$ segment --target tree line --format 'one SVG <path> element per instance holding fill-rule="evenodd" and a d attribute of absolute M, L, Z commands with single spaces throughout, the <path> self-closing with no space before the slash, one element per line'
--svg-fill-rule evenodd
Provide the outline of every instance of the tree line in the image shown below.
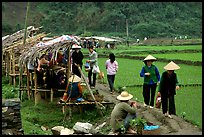
<path fill-rule="evenodd" d="M 47 32 L 51 32 L 52 35 L 73 34 L 74 35 L 92 35 L 107 36 L 126 37 L 135 38 L 142 38 L 147 37 L 156 38 L 167 37 L 186 36 L 194 38 L 202 38 L 202 2 L 30 2 L 31 7 L 30 10 L 30 15 L 28 25 L 33 25 L 37 27 L 43 26 L 43 31 Z M 12 26 L 13 25 L 6 24 L 6 20 L 2 20 L 2 33 L 6 34 L 7 33 L 13 31 L 17 28 L 24 28 L 24 20 L 21 22 Z M 10 12 L 5 10 L 9 6 L 9 2 L 2 4 L 2 12 Z"/>

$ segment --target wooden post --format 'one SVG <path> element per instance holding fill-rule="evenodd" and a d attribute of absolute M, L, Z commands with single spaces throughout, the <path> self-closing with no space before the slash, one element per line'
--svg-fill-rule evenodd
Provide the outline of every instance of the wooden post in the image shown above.
<path fill-rule="evenodd" d="M 5 56 L 6 64 L 6 77 L 8 77 L 9 71 L 9 65 L 10 67 L 9 62 L 9 55 L 7 51 L 6 53 L 6 58 Z"/>
<path fill-rule="evenodd" d="M 34 76 L 35 84 L 34 82 L 35 92 L 34 96 L 35 100 L 35 106 L 37 104 L 37 100 L 36 96 L 37 92 L 37 81 L 36 68 L 34 68 Z"/>
<path fill-rule="evenodd" d="M 22 86 L 22 79 L 21 81 L 22 77 L 21 73 L 22 71 L 22 66 L 20 64 L 19 69 L 20 69 L 19 82 L 20 96 L 21 101 L 22 100 L 23 90 L 24 90 Z"/>
<path fill-rule="evenodd" d="M 68 70 L 67 75 L 67 79 L 69 79 L 71 70 L 71 63 L 70 50 L 70 46 L 72 45 L 67 45 L 69 46 L 68 49 L 68 60 L 67 64 Z"/>
<path fill-rule="evenodd" d="M 30 73 L 31 72 L 27 72 L 29 73 L 30 85 L 29 85 L 31 90 L 30 91 L 31 97 L 33 100 L 34 95 L 33 97 L 33 90 L 32 92 L 33 84 L 33 76 L 32 72 Z"/>
<path fill-rule="evenodd" d="M 53 88 L 51 88 L 50 101 L 53 102 Z"/>
<path fill-rule="evenodd" d="M 13 56 L 12 61 L 12 71 L 14 75 L 13 78 L 13 84 L 15 88 L 16 85 L 16 81 L 15 68 L 15 56 L 13 48 L 12 50 L 12 58 Z"/>
<path fill-rule="evenodd" d="M 26 74 L 27 84 L 27 94 L 29 101 L 30 99 L 30 83 L 29 82 L 30 78 L 28 77 L 30 77 L 29 72 L 27 67 L 26 66 L 27 76 Z"/>
<path fill-rule="evenodd" d="M 70 65 L 71 67 L 71 63 L 70 50 L 71 46 L 69 43 L 68 48 L 67 52 L 69 53 L 67 53 L 68 55 L 67 68 L 68 68 L 67 71 L 67 80 L 68 78 L 69 80 L 70 74 L 71 69 Z M 63 115 L 64 113 L 66 116 L 65 112 L 66 106 L 62 106 Z M 69 82 L 70 81 L 68 80 L 67 87 L 66 89 L 68 90 Z M 70 110 L 70 112 L 71 112 L 71 111 Z M 66 91 L 66 92 L 67 92 L 67 91 Z"/>
<path fill-rule="evenodd" d="M 37 105 L 38 104 L 40 99 L 41 99 L 41 95 L 40 95 L 38 90 L 37 89 L 37 80 L 36 67 L 34 70 L 35 84 L 35 96 L 34 94 L 35 98 L 35 105 Z"/>
<path fill-rule="evenodd" d="M 11 72 L 8 74 L 12 74 L 12 56 L 11 51 L 9 51 L 10 59 L 9 64 L 10 64 L 9 68 L 9 72 Z M 13 76 L 9 75 L 9 82 L 11 86 L 12 84 L 12 77 Z"/>
<path fill-rule="evenodd" d="M 30 5 L 29 1 L 27 4 L 27 8 L 25 22 L 25 30 L 24 34 L 23 45 L 25 46 L 27 35 L 27 22 L 28 16 Z"/>

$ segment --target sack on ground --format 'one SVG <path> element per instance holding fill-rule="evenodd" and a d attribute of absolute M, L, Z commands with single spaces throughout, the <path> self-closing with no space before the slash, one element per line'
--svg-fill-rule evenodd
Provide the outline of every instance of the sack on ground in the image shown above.
<path fill-rule="evenodd" d="M 92 71 L 94 73 L 100 73 L 100 70 L 98 65 L 94 65 Z"/>
<path fill-rule="evenodd" d="M 156 107 L 156 108 L 160 109 L 161 107 L 161 97 L 157 95 L 156 98 L 156 105 L 155 103 Z"/>

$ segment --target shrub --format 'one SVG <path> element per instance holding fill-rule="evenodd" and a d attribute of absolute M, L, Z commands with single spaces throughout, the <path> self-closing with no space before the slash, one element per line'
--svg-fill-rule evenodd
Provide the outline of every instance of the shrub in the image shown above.
<path fill-rule="evenodd" d="M 8 85 L 2 85 L 2 98 L 8 99 L 11 98 L 17 98 L 18 96 L 18 90 L 12 86 Z"/>
<path fill-rule="evenodd" d="M 9 84 L 9 77 L 2 77 L 2 84 Z"/>

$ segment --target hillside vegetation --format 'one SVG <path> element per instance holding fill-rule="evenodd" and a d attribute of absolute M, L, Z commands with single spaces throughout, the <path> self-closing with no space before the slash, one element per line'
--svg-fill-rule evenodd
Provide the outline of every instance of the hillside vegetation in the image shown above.
<path fill-rule="evenodd" d="M 202 2 L 30 2 L 30 8 L 28 18 L 28 25 L 33 25 L 37 27 L 43 26 L 43 31 L 52 33 L 52 35 L 71 34 L 79 35 L 83 34 L 88 35 L 94 35 L 119 36 L 125 38 L 127 35 L 126 29 L 128 24 L 128 37 L 131 38 L 141 38 L 148 37 L 153 38 L 166 37 L 187 36 L 193 38 L 202 38 Z M 24 27 L 26 11 L 27 2 L 2 2 L 2 35 L 10 34 Z"/>

